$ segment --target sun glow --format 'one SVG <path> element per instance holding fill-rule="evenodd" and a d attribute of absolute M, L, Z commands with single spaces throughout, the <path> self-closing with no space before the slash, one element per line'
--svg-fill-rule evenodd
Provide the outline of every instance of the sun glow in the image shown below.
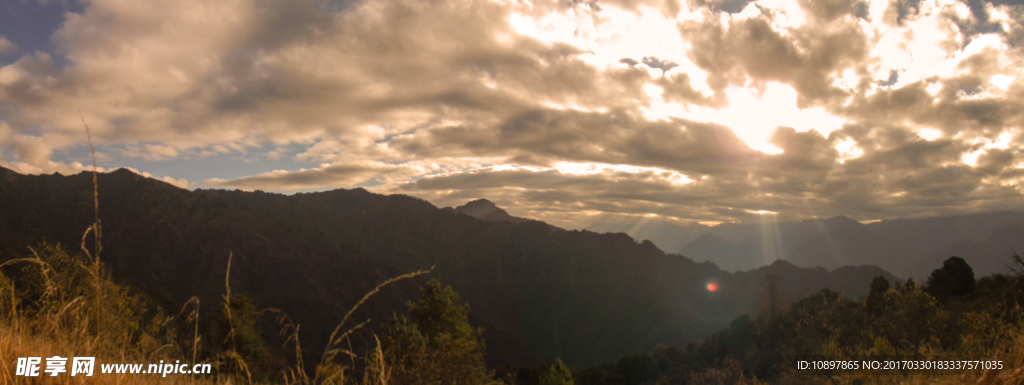
<path fill-rule="evenodd" d="M 634 174 L 645 173 L 654 178 L 666 180 L 675 185 L 687 184 L 694 181 L 683 174 L 677 172 L 656 168 L 627 165 L 619 165 L 596 163 L 567 162 L 561 161 L 554 164 L 553 168 L 562 174 L 583 175 L 591 175 L 605 173 L 613 173 L 617 172 Z"/>
<path fill-rule="evenodd" d="M 687 54 L 690 48 L 678 32 L 677 20 L 692 17 L 686 9 L 673 19 L 665 17 L 660 9 L 641 7 L 635 12 L 602 5 L 601 11 L 596 13 L 588 7 L 578 6 L 559 12 L 553 12 L 540 16 L 514 14 L 507 20 L 515 32 L 523 36 L 529 36 L 547 44 L 559 42 L 570 44 L 586 52 L 579 58 L 598 69 L 621 68 L 620 59 L 627 58 L 637 61 L 649 56 L 679 64 L 664 74 L 685 73 L 689 78 L 691 87 L 708 98 L 714 94 L 707 82 L 707 73 L 692 62 Z M 751 148 L 769 154 L 782 153 L 781 149 L 768 142 L 778 126 L 792 127 L 801 132 L 813 129 L 826 136 L 843 125 L 844 120 L 829 113 L 820 107 L 802 109 L 797 107 L 797 92 L 789 85 L 773 82 L 761 86 L 731 87 L 724 91 L 729 104 L 719 109 L 664 101 L 661 88 L 652 84 L 645 85 L 643 89 L 651 104 L 641 110 L 648 120 L 660 120 L 674 117 L 719 124 L 729 127 Z M 796 3 L 781 1 L 771 7 L 783 10 L 786 16 L 775 20 L 791 26 L 804 23 L 804 15 Z M 663 76 L 661 71 L 638 64 L 641 68 L 647 68 L 652 77 Z M 853 85 L 855 75 L 851 72 L 844 80 Z"/>
<path fill-rule="evenodd" d="M 938 139 L 942 137 L 942 132 L 939 130 L 927 128 L 923 128 L 918 130 L 918 135 L 922 138 L 928 141 L 932 141 Z"/>
<path fill-rule="evenodd" d="M 719 282 L 713 279 L 706 283 L 706 289 L 710 292 L 716 292 L 719 288 Z"/>
<path fill-rule="evenodd" d="M 840 163 L 845 163 L 846 160 L 854 159 L 860 157 L 864 153 L 863 149 L 859 148 L 854 140 L 847 138 L 838 142 L 835 146 L 836 150 L 840 152 Z"/>
<path fill-rule="evenodd" d="M 719 109 L 696 106 L 684 106 L 677 103 L 666 103 L 661 98 L 660 88 L 653 86 L 644 89 L 652 100 L 651 107 L 643 111 L 648 119 L 667 119 L 671 117 L 678 117 L 697 121 L 716 123 L 728 127 L 749 146 L 754 149 L 769 154 L 777 154 L 783 151 L 769 142 L 772 135 L 779 126 L 791 127 L 802 132 L 813 129 L 826 137 L 831 132 L 842 127 L 844 120 L 829 113 L 820 107 L 801 109 L 797 107 L 797 92 L 788 85 L 772 82 L 765 85 L 763 92 L 750 88 L 731 87 L 725 90 L 729 105 Z"/>

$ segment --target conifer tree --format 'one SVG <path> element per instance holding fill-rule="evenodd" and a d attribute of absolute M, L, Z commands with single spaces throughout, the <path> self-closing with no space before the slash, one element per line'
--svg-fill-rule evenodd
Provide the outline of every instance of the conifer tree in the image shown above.
<path fill-rule="evenodd" d="M 574 383 L 571 370 L 558 358 L 556 362 L 549 367 L 547 372 L 540 377 L 540 385 L 573 385 Z"/>
<path fill-rule="evenodd" d="M 963 296 L 973 293 L 976 285 L 973 269 L 969 266 L 965 260 L 959 257 L 953 256 L 944 261 L 942 268 L 934 270 L 928 278 L 926 283 L 928 293 L 938 298 L 946 298 L 954 296 Z"/>
<path fill-rule="evenodd" d="M 421 288 L 419 301 L 408 303 L 410 316 L 398 316 L 384 333 L 385 354 L 393 370 L 392 377 L 394 383 L 414 385 L 421 384 L 453 384 L 468 385 L 489 383 L 491 377 L 485 366 L 484 358 L 485 344 L 481 338 L 482 330 L 471 326 L 468 322 L 470 308 L 452 288 L 444 286 L 436 280 L 431 280 Z"/>

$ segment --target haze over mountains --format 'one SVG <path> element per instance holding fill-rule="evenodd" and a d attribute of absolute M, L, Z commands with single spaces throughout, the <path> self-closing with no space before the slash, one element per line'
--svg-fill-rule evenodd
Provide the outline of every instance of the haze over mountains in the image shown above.
<path fill-rule="evenodd" d="M 562 359 L 575 367 L 586 367 L 665 344 L 679 346 L 703 340 L 740 315 L 754 313 L 768 304 L 766 285 L 774 279 L 784 295 L 775 301 L 795 300 L 828 287 L 854 299 L 866 295 L 871 278 L 881 274 L 896 279 L 882 269 L 861 263 L 829 271 L 823 268 L 801 268 L 783 261 L 737 274 L 679 255 L 667 254 L 648 241 L 637 241 L 625 234 L 566 230 L 537 221 L 515 218 L 489 201 L 478 200 L 456 208 L 438 208 L 423 200 L 401 195 L 383 196 L 360 189 L 289 195 L 223 190 L 185 190 L 123 170 L 99 175 L 100 218 L 103 224 L 103 261 L 115 275 L 172 308 L 194 295 L 212 309 L 220 302 L 229 252 L 234 258 L 231 269 L 232 291 L 251 295 L 259 308 L 272 307 L 284 310 L 302 327 L 303 346 L 318 350 L 346 309 L 380 281 L 405 272 L 436 266 L 436 271 L 423 280 L 391 286 L 365 306 L 357 318 L 372 318 L 375 329 L 416 296 L 416 289 L 426 278 L 437 278 L 460 293 L 472 307 L 471 322 L 484 328 L 491 364 L 519 364 Z M 92 175 L 85 173 L 74 175 L 22 175 L 0 167 L 0 261 L 29 254 L 27 247 L 46 238 L 76 251 L 84 230 L 92 221 Z M 823 221 L 835 234 L 874 235 L 856 231 L 864 226 L 845 219 Z M 720 240 L 741 245 L 744 226 L 721 227 Z M 780 224 L 780 234 L 796 240 L 799 232 Z M 718 281 L 717 291 L 708 291 L 708 282 Z M 806 235 L 806 244 L 813 245 L 814 235 Z"/>
<path fill-rule="evenodd" d="M 809 267 L 821 266 L 830 269 L 845 265 L 874 264 L 905 279 L 911 277 L 920 280 L 942 265 L 942 261 L 954 255 L 964 258 L 973 268 L 977 277 L 1008 272 L 1013 250 L 1024 251 L 1024 211 L 1000 211 L 989 213 L 917 219 L 886 220 L 864 224 L 844 216 L 800 221 L 776 222 L 772 215 L 764 215 L 760 224 L 725 224 L 706 226 L 698 224 L 678 225 L 653 224 L 646 226 L 633 226 L 630 234 L 641 239 L 648 239 L 667 250 L 673 250 L 696 261 L 709 261 L 728 271 L 750 270 L 783 259 L 798 266 Z M 607 231 L 625 231 L 631 228 L 606 225 L 591 228 Z"/>

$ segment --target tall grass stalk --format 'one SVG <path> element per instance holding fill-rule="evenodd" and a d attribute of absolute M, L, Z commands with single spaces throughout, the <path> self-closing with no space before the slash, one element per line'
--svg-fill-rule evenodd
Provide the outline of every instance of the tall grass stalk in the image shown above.
<path fill-rule="evenodd" d="M 87 139 L 90 149 L 90 153 L 92 165 L 92 169 L 94 221 L 91 230 L 93 233 L 94 244 L 92 258 L 92 272 L 95 290 L 94 305 L 97 310 L 96 313 L 95 324 L 97 328 L 97 332 L 101 331 L 100 323 L 103 318 L 103 312 L 102 307 L 103 298 L 101 286 L 101 263 L 100 254 L 102 249 L 101 240 L 101 229 L 99 215 L 98 174 L 95 147 L 91 138 L 91 129 L 86 122 L 80 109 L 78 110 L 80 118 L 85 128 Z M 86 257 L 90 255 L 85 245 L 85 240 L 90 230 L 88 228 L 83 235 L 82 246 L 82 250 L 86 253 Z"/>
<path fill-rule="evenodd" d="M 232 312 L 230 274 L 234 254 L 229 252 L 224 281 L 225 286 L 224 303 L 231 349 L 201 361 L 203 351 L 200 330 L 200 299 L 192 296 L 175 316 L 167 317 L 158 309 L 149 326 L 143 324 L 144 303 L 124 287 L 113 282 L 102 266 L 102 230 L 99 212 L 97 159 L 90 128 L 79 110 L 89 146 L 92 164 L 94 222 L 83 231 L 80 247 L 84 257 L 66 254 L 59 246 L 45 245 L 43 249 L 28 248 L 33 257 L 12 259 L 0 264 L 0 283 L 5 279 L 2 268 L 24 265 L 19 277 L 30 279 L 30 290 L 41 290 L 41 294 L 19 299 L 14 280 L 0 285 L 0 303 L 7 300 L 4 291 L 10 290 L 10 322 L 0 322 L 0 384 L 135 384 L 150 383 L 173 384 L 231 384 L 240 381 L 241 373 L 250 385 L 254 382 L 249 366 L 238 350 Z M 314 377 L 307 374 L 299 336 L 300 326 L 278 309 L 265 309 L 277 314 L 277 322 L 285 339 L 284 345 L 294 343 L 295 365 L 286 369 L 281 378 L 288 384 L 315 385 L 338 384 L 387 385 L 391 376 L 380 339 L 374 334 L 375 345 L 363 358 L 353 352 L 350 335 L 368 325 L 369 319 L 345 329 L 358 309 L 382 289 L 391 284 L 432 272 L 432 267 L 385 280 L 367 293 L 345 313 L 329 337 Z M 96 376 L 90 378 L 63 376 L 20 377 L 14 374 L 15 357 L 58 355 L 64 357 L 96 356 L 98 363 L 135 363 L 154 362 L 159 358 L 190 360 L 192 365 L 210 363 L 218 367 L 234 368 L 235 373 L 224 371 L 212 377 L 180 376 L 162 377 L 134 374 L 99 374 L 100 367 L 95 368 Z M 188 344 L 177 342 L 176 325 L 186 313 L 184 324 L 191 327 L 193 334 Z M 356 370 L 357 360 L 364 364 L 361 378 L 348 375 Z M 349 356 L 349 363 L 343 366 L 334 362 L 338 355 Z M 0 314 L 8 309 L 0 304 Z M 153 330 L 164 334 L 152 335 Z M 347 341 L 347 348 L 340 347 Z"/>
<path fill-rule="evenodd" d="M 363 298 L 354 305 L 344 316 L 329 337 L 327 345 L 321 358 L 320 365 L 326 365 L 339 351 L 334 348 L 342 339 L 367 323 L 368 320 L 346 331 L 342 332 L 342 328 L 355 311 L 370 298 L 386 286 L 399 281 L 412 278 L 432 272 L 436 268 L 432 266 L 430 269 L 409 273 L 388 279 L 363 296 Z"/>

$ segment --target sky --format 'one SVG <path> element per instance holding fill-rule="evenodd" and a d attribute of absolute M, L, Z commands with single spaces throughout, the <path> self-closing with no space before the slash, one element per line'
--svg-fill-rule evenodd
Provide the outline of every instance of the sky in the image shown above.
<path fill-rule="evenodd" d="M 258 190 L 290 193 L 361 187 L 377 193 L 416 196 L 440 206 L 454 206 L 485 197 L 512 213 L 569 228 L 587 228 L 602 223 L 709 224 L 847 216 L 860 221 L 984 212 L 1024 207 L 1024 5 L 1010 0 L 931 1 L 927 0 L 471 0 L 419 1 L 232 0 L 6 0 L 0 4 L 0 165 L 22 173 L 72 174 L 91 169 L 87 124 L 101 171 L 125 167 L 182 187 Z"/>

